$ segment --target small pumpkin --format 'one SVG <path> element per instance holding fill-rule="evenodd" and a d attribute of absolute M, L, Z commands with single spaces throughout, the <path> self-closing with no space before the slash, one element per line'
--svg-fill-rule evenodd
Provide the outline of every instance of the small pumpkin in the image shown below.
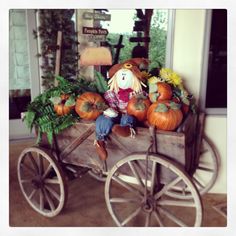
<path fill-rule="evenodd" d="M 129 115 L 133 115 L 135 117 L 141 122 L 146 120 L 147 114 L 148 109 L 151 104 L 150 100 L 145 96 L 143 95 L 139 95 L 137 96 L 133 96 L 129 101 L 127 107 L 127 112 Z"/>
<path fill-rule="evenodd" d="M 152 104 L 149 108 L 147 114 L 147 118 L 150 125 L 154 125 L 157 129 L 169 131 L 175 130 L 180 124 L 181 123 L 183 118 L 183 114 L 180 108 L 182 106 L 181 105 L 171 100 L 167 100 L 163 101 L 159 101 L 155 103 Z"/>
<path fill-rule="evenodd" d="M 173 101 L 179 104 L 181 104 L 181 110 L 184 116 L 187 115 L 190 109 L 190 105 L 189 101 L 186 101 L 185 103 L 182 101 L 181 100 L 179 97 L 175 97 L 174 96 Z"/>
<path fill-rule="evenodd" d="M 60 104 L 56 104 L 54 105 L 54 109 L 57 114 L 57 115 L 61 116 L 64 115 L 69 114 L 74 107 L 75 106 L 68 106 L 62 103 Z"/>
<path fill-rule="evenodd" d="M 149 97 L 151 101 L 151 102 L 155 103 L 153 102 L 164 100 L 170 100 L 172 97 L 172 90 L 170 85 L 164 82 L 157 82 L 156 87 L 157 85 L 157 91 L 155 92 L 149 93 Z"/>
<path fill-rule="evenodd" d="M 59 97 L 54 97 L 50 98 L 51 101 L 54 105 L 54 111 L 58 114 L 56 115 L 62 116 L 68 114 L 73 110 L 75 106 L 75 102 L 74 97 L 67 94 L 65 96 L 64 94 Z"/>
<path fill-rule="evenodd" d="M 77 98 L 75 108 L 76 113 L 83 119 L 90 120 L 96 120 L 96 119 L 107 107 L 104 100 L 101 95 L 97 94 L 99 93 L 90 92 L 86 92 Z"/>

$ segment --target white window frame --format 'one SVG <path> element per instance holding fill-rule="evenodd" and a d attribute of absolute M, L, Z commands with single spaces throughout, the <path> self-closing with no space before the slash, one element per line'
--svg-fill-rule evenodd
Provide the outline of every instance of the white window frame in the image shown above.
<path fill-rule="evenodd" d="M 166 54 L 165 67 L 172 69 L 173 69 L 173 60 L 174 42 L 174 36 L 175 24 L 175 20 L 176 10 L 168 10 L 168 26 L 167 33 L 166 50 Z"/>

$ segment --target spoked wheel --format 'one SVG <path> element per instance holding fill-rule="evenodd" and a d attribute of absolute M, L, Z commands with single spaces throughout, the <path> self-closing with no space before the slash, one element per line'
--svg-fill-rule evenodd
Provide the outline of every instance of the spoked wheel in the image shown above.
<path fill-rule="evenodd" d="M 42 148 L 36 147 L 30 147 L 25 149 L 24 149 L 19 158 L 18 163 L 18 180 L 23 194 L 30 206 L 39 213 L 47 217 L 53 217 L 60 213 L 66 201 L 67 195 L 67 189 L 65 181 L 63 172 L 53 156 L 51 156 L 47 150 Z"/>
<path fill-rule="evenodd" d="M 202 203 L 198 192 L 192 181 L 185 172 L 174 163 L 159 155 L 153 154 L 149 155 L 147 161 L 146 156 L 147 155 L 139 153 L 130 155 L 118 162 L 111 170 L 108 175 L 105 186 L 105 198 L 108 209 L 113 219 L 118 226 L 200 226 L 202 221 Z M 185 200 L 173 198 L 173 197 L 166 194 L 169 190 L 179 186 L 187 186 L 191 193 L 191 199 Z"/>
<path fill-rule="evenodd" d="M 220 159 L 218 154 L 214 146 L 214 145 L 209 138 L 204 135 L 202 140 L 201 145 L 199 156 L 199 160 L 195 171 L 193 174 L 192 179 L 200 194 L 201 195 L 205 194 L 206 193 L 212 188 L 216 181 L 218 174 Z M 185 187 L 173 190 L 168 192 L 168 194 L 174 197 L 184 199 L 189 199 L 191 196 L 188 188 L 185 185 Z"/>
<path fill-rule="evenodd" d="M 216 181 L 218 173 L 220 159 L 218 154 L 214 147 L 214 145 L 209 138 L 204 135 L 204 136 L 202 140 L 200 154 L 199 158 L 199 162 L 195 172 L 193 176 L 193 181 L 198 189 L 200 194 L 202 195 L 207 192 L 212 188 Z"/>

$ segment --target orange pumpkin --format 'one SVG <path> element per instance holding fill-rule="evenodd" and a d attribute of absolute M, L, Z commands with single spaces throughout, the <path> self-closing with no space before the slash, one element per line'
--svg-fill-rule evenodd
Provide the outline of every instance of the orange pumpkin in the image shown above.
<path fill-rule="evenodd" d="M 150 99 L 153 103 L 157 101 L 166 100 L 170 100 L 172 97 L 172 90 L 170 85 L 166 83 L 162 82 L 157 82 L 157 92 L 155 93 L 150 93 L 149 96 Z"/>
<path fill-rule="evenodd" d="M 74 109 L 75 105 L 66 105 L 66 101 L 69 99 L 70 95 L 66 94 L 62 94 L 60 97 L 61 99 L 60 103 L 56 104 L 54 104 L 54 110 L 57 114 L 58 115 L 60 116 L 65 115 L 71 112 L 72 109 Z"/>
<path fill-rule="evenodd" d="M 96 120 L 96 119 L 107 107 L 104 100 L 101 95 L 97 94 L 99 93 L 88 92 L 84 92 L 78 99 L 77 97 L 76 103 L 75 110 L 78 115 L 83 119 L 90 120 Z"/>
<path fill-rule="evenodd" d="M 180 109 L 180 105 L 170 100 L 166 100 L 164 101 L 159 101 L 155 103 L 152 104 L 149 108 L 147 114 L 147 118 L 150 125 L 154 125 L 157 129 L 170 131 L 175 129 L 179 126 L 182 121 L 183 117 L 182 111 Z"/>
<path fill-rule="evenodd" d="M 58 115 L 60 116 L 65 115 L 71 112 L 71 110 L 75 107 L 73 106 L 67 106 L 63 103 L 59 104 L 55 104 L 54 106 L 54 109 L 57 114 Z"/>
<path fill-rule="evenodd" d="M 147 111 L 149 107 L 151 104 L 150 100 L 147 97 L 143 96 L 133 96 L 129 101 L 127 107 L 127 112 L 129 115 L 133 115 L 135 117 L 141 122 L 146 120 L 147 115 Z"/>

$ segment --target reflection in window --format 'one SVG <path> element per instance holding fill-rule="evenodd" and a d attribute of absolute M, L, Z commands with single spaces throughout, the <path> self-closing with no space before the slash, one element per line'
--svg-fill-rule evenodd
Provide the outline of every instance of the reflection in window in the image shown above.
<path fill-rule="evenodd" d="M 138 21 L 137 13 L 135 9 L 130 10 L 109 10 L 107 14 L 111 14 L 111 21 L 105 21 L 101 22 L 101 27 L 108 29 L 109 33 L 107 37 L 107 41 L 112 45 L 117 45 L 122 37 L 122 43 L 124 47 L 120 49 L 118 63 L 128 59 L 132 57 L 132 52 L 135 47 L 140 46 L 144 46 L 144 42 L 130 42 L 130 38 L 139 36 L 143 37 L 143 35 L 138 32 L 133 31 L 134 26 L 136 21 Z M 148 56 L 151 62 L 149 67 L 152 68 L 157 67 L 161 67 L 165 66 L 166 48 L 167 31 L 168 19 L 168 10 L 160 10 L 154 9 L 151 20 L 150 29 L 150 39 Z M 116 48 L 112 46 L 113 59 L 116 54 Z"/>

